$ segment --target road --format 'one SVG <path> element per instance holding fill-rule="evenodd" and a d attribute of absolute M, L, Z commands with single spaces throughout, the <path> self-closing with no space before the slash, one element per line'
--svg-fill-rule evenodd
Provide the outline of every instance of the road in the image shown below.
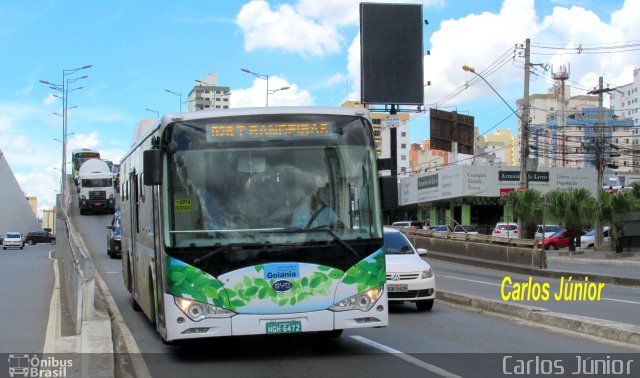
<path fill-rule="evenodd" d="M 15 249 L 0 250 L 0 275 L 2 282 L 0 290 L 0 333 L 2 340 L 0 344 L 0 353 L 41 353 L 43 349 L 54 280 L 52 265 L 52 261 L 49 257 L 49 251 L 55 250 L 55 246 L 48 244 L 38 244 L 34 246 L 25 245 L 23 250 Z"/>
<path fill-rule="evenodd" d="M 498 365 L 501 353 L 638 353 L 640 349 L 565 332 L 553 331 L 543 327 L 506 318 L 479 313 L 437 302 L 432 312 L 418 313 L 413 305 L 394 305 L 390 311 L 390 326 L 382 329 L 347 330 L 341 338 L 332 340 L 322 339 L 312 334 L 293 335 L 236 337 L 205 340 L 174 346 L 165 345 L 143 313 L 134 312 L 131 306 L 131 296 L 123 286 L 121 260 L 111 260 L 106 253 L 106 227 L 112 215 L 80 216 L 72 213 L 76 225 L 92 255 L 96 268 L 106 283 L 127 325 L 134 337 L 153 377 L 214 375 L 219 376 L 252 376 L 279 377 L 296 376 L 315 377 L 338 376 L 361 377 L 434 376 L 449 373 L 465 376 L 495 376 L 501 373 L 496 365 L 479 371 L 478 366 L 491 359 Z M 439 284 L 447 281 L 437 275 Z M 459 353 L 476 353 L 468 355 Z"/>
<path fill-rule="evenodd" d="M 628 287 L 606 284 L 602 291 L 601 301 L 557 301 L 553 300 L 545 301 L 519 301 L 518 303 L 545 308 L 557 312 L 580 315 L 632 324 L 640 324 L 640 287 Z M 530 276 L 482 268 L 430 259 L 426 258 L 434 269 L 437 279 L 437 284 L 439 289 L 474 295 L 501 301 L 501 284 L 504 277 L 509 276 L 514 283 L 527 282 Z M 556 292 L 560 284 L 560 280 L 556 279 L 540 277 L 534 277 L 532 282 L 550 283 L 550 293 Z M 505 291 L 511 291 L 508 286 Z"/>

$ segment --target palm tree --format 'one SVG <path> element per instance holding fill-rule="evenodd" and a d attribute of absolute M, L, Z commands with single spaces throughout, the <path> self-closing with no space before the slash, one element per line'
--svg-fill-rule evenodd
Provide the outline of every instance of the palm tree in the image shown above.
<path fill-rule="evenodd" d="M 597 213 L 596 205 L 596 201 L 588 190 L 583 188 L 566 191 L 555 190 L 548 193 L 547 198 L 549 213 L 565 227 L 570 238 L 569 247 L 569 251 L 575 251 L 575 238 L 581 236 L 586 225 L 592 222 Z"/>
<path fill-rule="evenodd" d="M 535 233 L 536 222 L 539 218 L 542 210 L 541 205 L 541 193 L 533 189 L 527 189 L 520 191 L 513 191 L 504 196 L 502 200 L 503 202 L 511 205 L 513 209 L 513 215 L 522 222 L 524 229 L 519 231 L 522 232 L 521 239 L 532 238 L 534 231 Z"/>
<path fill-rule="evenodd" d="M 624 216 L 629 213 L 638 208 L 638 197 L 640 197 L 640 184 L 634 183 L 633 188 L 631 192 L 624 192 L 612 193 L 605 191 L 601 191 L 600 196 L 600 206 L 598 210 L 598 215 L 601 222 L 610 225 L 609 234 L 615 244 L 616 252 L 622 252 L 622 244 L 621 240 L 623 227 Z"/>

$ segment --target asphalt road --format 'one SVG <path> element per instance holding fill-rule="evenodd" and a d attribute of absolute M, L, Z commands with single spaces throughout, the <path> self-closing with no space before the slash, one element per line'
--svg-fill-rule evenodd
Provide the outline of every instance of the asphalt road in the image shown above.
<path fill-rule="evenodd" d="M 14 249 L 0 250 L 0 275 L 2 283 L 0 287 L 0 336 L 0 353 L 39 353 L 43 351 L 50 304 L 54 282 L 54 278 L 51 259 L 49 259 L 49 251 L 54 250 L 55 246 L 48 244 L 38 244 L 34 246 L 25 245 L 24 249 Z"/>
<path fill-rule="evenodd" d="M 438 302 L 431 312 L 421 313 L 409 304 L 391 306 L 390 326 L 382 329 L 347 330 L 341 338 L 332 340 L 321 339 L 314 334 L 236 337 L 202 340 L 175 346 L 165 345 L 145 316 L 131 309 L 131 296 L 123 286 L 121 260 L 111 260 L 106 253 L 106 227 L 112 215 L 94 215 L 80 216 L 74 213 L 75 223 L 92 255 L 98 271 L 105 281 L 127 325 L 134 337 L 153 377 L 178 376 L 237 376 L 286 377 L 290 376 L 321 377 L 332 376 L 343 377 L 410 377 L 441 376 L 450 373 L 466 376 L 497 376 L 500 372 L 497 366 L 478 368 L 490 360 L 498 364 L 503 353 L 639 353 L 640 349 L 565 332 L 552 331 L 546 328 L 501 317 L 470 311 Z M 438 283 L 443 280 L 437 275 Z M 497 353 L 489 355 L 478 353 Z"/>
<path fill-rule="evenodd" d="M 549 283 L 550 301 L 537 301 L 529 300 L 512 302 L 545 308 L 557 312 L 586 316 L 632 324 L 640 324 L 640 287 L 629 287 L 606 284 L 602 290 L 601 300 L 597 301 L 556 301 L 551 298 L 560 286 L 560 280 L 556 279 L 540 277 L 534 277 L 532 282 Z M 437 279 L 437 285 L 439 289 L 474 295 L 501 301 L 501 285 L 504 277 L 509 276 L 514 284 L 528 282 L 529 276 L 518 274 L 431 259 L 427 257 L 428 261 L 434 269 Z M 513 285 L 505 287 L 505 292 L 513 292 Z"/>

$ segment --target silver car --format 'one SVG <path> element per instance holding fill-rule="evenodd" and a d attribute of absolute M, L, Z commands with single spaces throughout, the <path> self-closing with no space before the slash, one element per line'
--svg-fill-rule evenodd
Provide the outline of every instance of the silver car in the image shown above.
<path fill-rule="evenodd" d="M 7 232 L 4 236 L 2 242 L 2 246 L 3 250 L 10 248 L 15 248 L 24 249 L 24 240 L 20 232 Z"/>

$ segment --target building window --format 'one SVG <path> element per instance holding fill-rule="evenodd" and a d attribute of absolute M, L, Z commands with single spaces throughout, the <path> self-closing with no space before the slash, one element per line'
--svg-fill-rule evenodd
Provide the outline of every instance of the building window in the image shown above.
<path fill-rule="evenodd" d="M 401 155 L 401 161 L 406 161 L 406 155 Z"/>
<path fill-rule="evenodd" d="M 372 122 L 375 125 L 380 125 L 381 123 L 381 119 L 373 119 Z"/>
<path fill-rule="evenodd" d="M 406 137 L 406 132 L 401 132 L 401 137 Z"/>
<path fill-rule="evenodd" d="M 404 144 L 401 144 L 401 149 L 406 149 L 406 144 L 402 143 Z"/>

